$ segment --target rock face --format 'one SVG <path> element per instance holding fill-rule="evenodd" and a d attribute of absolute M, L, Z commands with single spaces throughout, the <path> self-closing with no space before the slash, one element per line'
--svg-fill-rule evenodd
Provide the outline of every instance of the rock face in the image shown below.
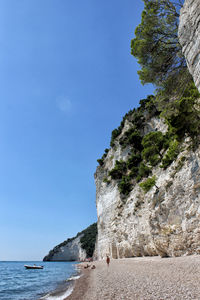
<path fill-rule="evenodd" d="M 177 256 L 195 254 L 200 254 L 200 147 L 194 152 L 188 148 L 189 144 L 189 138 L 187 138 L 182 145 L 182 151 L 174 162 L 165 170 L 159 167 L 153 167 L 153 174 L 157 177 L 156 185 L 145 194 L 137 182 L 128 196 L 124 198 L 119 191 L 117 181 L 106 181 L 105 177 L 114 166 L 116 160 L 121 160 L 126 161 L 129 154 L 129 148 L 123 149 L 118 142 L 108 152 L 103 165 L 98 167 L 95 175 L 96 187 L 96 201 L 98 220 L 98 230 L 97 253 L 98 259 L 103 259 L 108 254 L 113 258 L 160 255 L 163 256 Z M 166 131 L 166 126 L 161 119 L 155 117 L 148 120 L 142 132 L 145 133 L 158 130 L 164 132 Z M 128 130 L 130 124 L 126 121 L 122 132 L 118 139 Z"/>
<path fill-rule="evenodd" d="M 186 0 L 182 9 L 181 10 L 179 29 L 179 39 L 181 46 L 182 44 L 183 53 L 186 59 L 189 70 L 193 77 L 195 83 L 200 92 L 200 4 L 199 0 Z"/>
<path fill-rule="evenodd" d="M 51 250 L 47 256 L 45 256 L 43 260 L 46 261 L 74 261 L 83 260 L 87 257 L 86 252 L 81 246 L 80 240 L 83 235 L 79 235 L 79 236 L 73 239 L 69 239 L 69 240 L 57 246 L 52 250 Z"/>
<path fill-rule="evenodd" d="M 94 223 L 82 231 L 78 233 L 75 237 L 67 239 L 62 243 L 58 245 L 51 250 L 48 255 L 44 257 L 43 261 L 75 261 L 84 260 L 89 257 L 96 256 L 96 253 L 94 253 L 96 240 L 97 232 L 97 223 Z"/>

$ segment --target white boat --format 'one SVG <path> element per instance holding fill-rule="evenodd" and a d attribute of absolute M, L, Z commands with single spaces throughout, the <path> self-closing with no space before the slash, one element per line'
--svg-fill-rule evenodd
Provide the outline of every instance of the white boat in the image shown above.
<path fill-rule="evenodd" d="M 42 269 L 45 267 L 41 266 L 32 265 L 34 266 L 27 265 L 24 265 L 25 268 L 28 269 Z"/>

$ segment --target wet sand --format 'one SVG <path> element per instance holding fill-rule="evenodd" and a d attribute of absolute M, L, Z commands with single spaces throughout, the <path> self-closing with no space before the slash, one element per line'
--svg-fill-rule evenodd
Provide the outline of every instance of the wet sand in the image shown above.
<path fill-rule="evenodd" d="M 133 258 L 116 260 L 112 260 L 108 269 L 105 261 L 94 262 L 96 269 L 83 269 L 83 276 L 75 282 L 75 287 L 71 295 L 65 299 L 70 300 L 163 300 L 167 299 L 174 300 L 191 299 L 196 300 L 200 300 L 200 256 L 187 256 L 189 257 L 171 258 L 150 257 L 140 258 Z"/>
<path fill-rule="evenodd" d="M 79 279 L 75 281 L 74 285 L 74 289 L 72 293 L 69 297 L 66 298 L 66 300 L 79 300 L 84 299 L 84 296 L 87 292 L 89 288 L 89 284 L 91 280 L 90 275 L 93 275 L 89 272 L 94 271 L 89 269 L 86 270 L 82 269 L 82 275 Z M 95 290 L 95 287 L 94 288 Z"/>

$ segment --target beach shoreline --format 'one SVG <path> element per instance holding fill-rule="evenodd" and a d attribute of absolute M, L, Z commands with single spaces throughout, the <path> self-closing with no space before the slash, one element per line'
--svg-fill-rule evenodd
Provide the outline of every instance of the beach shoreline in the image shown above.
<path fill-rule="evenodd" d="M 81 270 L 79 266 L 79 264 L 74 264 L 74 271 L 70 276 L 70 277 L 60 282 L 54 290 L 50 290 L 49 292 L 45 293 L 39 297 L 39 300 L 63 300 L 69 297 L 73 291 L 75 284 L 76 281 L 82 276 L 81 274 Z"/>
<path fill-rule="evenodd" d="M 166 258 L 154 257 L 142 257 L 112 260 L 108 268 L 105 261 L 96 261 L 89 265 L 95 265 L 97 269 L 84 269 L 84 264 L 80 264 L 82 276 L 75 282 L 72 293 L 65 300 L 135 300 L 158 300 L 173 299 L 177 300 L 188 299 L 200 299 L 200 256 L 196 255 L 195 256 L 175 257 Z"/>
<path fill-rule="evenodd" d="M 80 278 L 73 282 L 73 289 L 71 293 L 68 297 L 65 298 L 65 300 L 77 300 L 84 299 L 84 296 L 89 289 L 89 284 L 91 280 L 91 278 L 90 278 L 92 270 L 90 268 L 84 269 L 85 264 L 81 263 L 80 265 L 79 263 L 80 273 Z"/>

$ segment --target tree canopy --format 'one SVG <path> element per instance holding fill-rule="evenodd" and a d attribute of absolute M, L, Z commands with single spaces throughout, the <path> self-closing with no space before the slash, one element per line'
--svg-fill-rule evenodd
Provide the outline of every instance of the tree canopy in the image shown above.
<path fill-rule="evenodd" d="M 161 131 L 156 131 L 154 132 L 150 132 L 144 136 L 143 140 L 142 141 L 143 148 L 142 155 L 143 159 L 150 163 L 152 165 L 150 166 L 154 166 L 162 159 L 162 155 L 161 152 L 164 146 L 165 149 L 165 145 L 166 141 L 164 136 Z"/>
<path fill-rule="evenodd" d="M 168 0 L 144 0 L 144 9 L 142 13 L 142 17 L 141 22 L 135 30 L 135 37 L 131 42 L 131 54 L 137 58 L 141 68 L 138 72 L 140 79 L 143 84 L 148 83 L 153 83 L 161 92 L 165 91 L 168 95 L 172 90 L 173 92 L 183 90 L 186 82 L 190 81 L 191 77 L 188 71 L 185 59 L 182 53 L 178 38 L 178 32 L 179 12 L 184 0 L 176 0 L 172 1 Z"/>

